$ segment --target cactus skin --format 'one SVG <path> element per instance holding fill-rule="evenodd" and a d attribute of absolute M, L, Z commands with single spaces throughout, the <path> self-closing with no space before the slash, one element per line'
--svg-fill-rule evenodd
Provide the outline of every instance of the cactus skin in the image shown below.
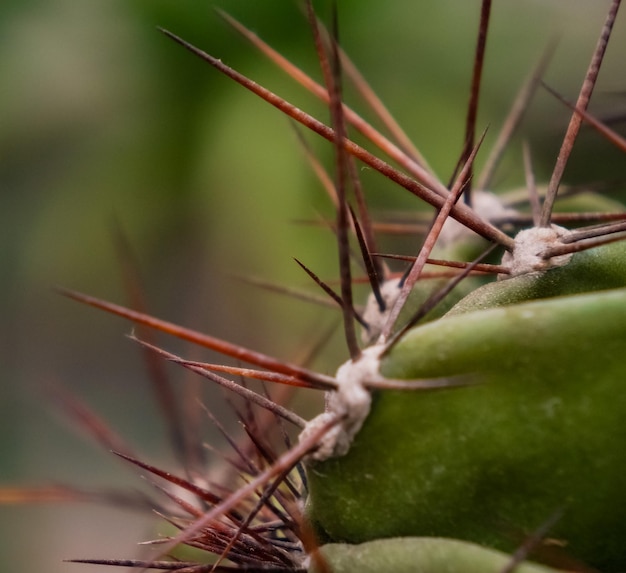
<path fill-rule="evenodd" d="M 522 276 L 489 285 L 496 308 L 470 312 L 475 307 L 485 308 L 484 294 L 479 305 L 460 303 L 460 308 L 442 319 L 414 328 L 384 359 L 380 370 L 386 377 L 408 379 L 471 374 L 476 376 L 476 386 L 429 393 L 379 392 L 374 397 L 373 409 L 347 455 L 309 466 L 310 495 L 308 513 L 323 537 L 334 542 L 360 543 L 374 539 L 401 536 L 440 536 L 467 540 L 509 552 L 556 511 L 564 509 L 564 515 L 550 532 L 550 537 L 566 540 L 569 554 L 604 571 L 620 571 L 626 561 L 626 552 L 621 531 L 626 508 L 626 488 L 622 485 L 626 469 L 626 432 L 623 353 L 626 339 L 626 290 L 620 289 L 500 306 L 509 301 L 537 298 L 536 277 Z M 587 279 L 582 289 L 599 289 L 625 283 L 623 261 L 614 275 L 610 272 L 621 248 L 606 246 L 602 252 L 577 255 L 580 264 L 591 260 L 587 275 L 575 266 L 548 271 L 540 279 L 547 285 L 559 284 L 547 296 L 575 291 L 580 287 L 572 280 L 551 281 L 552 273 L 564 273 L 565 280 L 581 273 Z M 597 270 L 604 262 L 607 282 Z"/>
<path fill-rule="evenodd" d="M 436 538 L 392 538 L 370 542 L 359 545 L 329 544 L 321 548 L 320 555 L 326 564 L 330 566 L 333 573 L 379 573 L 383 572 L 404 573 L 500 573 L 511 561 L 511 556 L 473 544 L 456 540 Z M 515 573 L 555 573 L 554 569 L 539 565 L 522 562 L 515 567 Z M 317 573 L 318 569 L 313 565 L 310 569 L 311 573 Z"/>

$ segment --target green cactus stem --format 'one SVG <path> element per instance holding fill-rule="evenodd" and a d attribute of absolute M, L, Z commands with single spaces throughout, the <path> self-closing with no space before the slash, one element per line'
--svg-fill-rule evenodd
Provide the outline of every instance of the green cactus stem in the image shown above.
<path fill-rule="evenodd" d="M 499 573 L 512 563 L 511 557 L 503 553 L 462 541 L 438 538 L 393 538 L 364 543 L 359 545 L 335 544 L 327 544 L 320 549 L 319 555 L 324 563 L 331 567 L 333 573 L 379 573 L 383 572 L 404 573 Z M 554 569 L 526 562 L 515 564 L 515 573 L 554 573 Z M 314 562 L 310 571 L 315 573 L 319 571 Z"/>
<path fill-rule="evenodd" d="M 616 290 L 555 298 L 449 316 L 414 329 L 384 357 L 380 370 L 385 377 L 407 379 L 474 375 L 475 386 L 426 393 L 375 392 L 370 413 L 346 456 L 309 464 L 310 495 L 308 513 L 324 538 L 337 542 L 359 543 L 379 538 L 402 536 L 442 536 L 467 540 L 510 552 L 522 538 L 559 509 L 565 513 L 549 535 L 564 540 L 572 555 L 605 571 L 617 571 L 626 560 L 621 526 L 626 510 L 626 490 L 622 484 L 626 469 L 626 451 L 621 445 L 626 436 L 626 395 L 623 391 L 623 353 L 626 336 L 626 290 Z"/>

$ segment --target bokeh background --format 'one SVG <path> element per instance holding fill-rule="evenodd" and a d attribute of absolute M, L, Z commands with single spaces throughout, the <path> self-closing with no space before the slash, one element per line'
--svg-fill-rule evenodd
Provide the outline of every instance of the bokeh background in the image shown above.
<path fill-rule="evenodd" d="M 52 287 L 62 285 L 119 302 L 127 301 L 114 242 L 115 228 L 122 228 L 136 255 L 150 309 L 158 315 L 294 361 L 308 350 L 338 315 L 256 289 L 234 278 L 237 274 L 303 287 L 309 283 L 291 259 L 297 256 L 326 278 L 337 275 L 333 239 L 328 231 L 298 222 L 330 214 L 330 207 L 286 119 L 158 33 L 157 25 L 170 29 L 326 121 L 328 112 L 229 29 L 212 9 L 218 6 L 240 19 L 284 54 L 319 78 L 307 26 L 297 3 L 289 1 L 211 0 L 5 0 L 0 7 L 0 484 L 34 485 L 69 483 L 86 487 L 143 487 L 137 475 L 76 431 L 50 399 L 49 386 L 59 384 L 82 398 L 152 462 L 176 468 L 137 348 L 125 338 L 129 324 L 62 298 Z M 443 0 L 436 2 L 344 0 L 340 3 L 341 43 L 444 180 L 449 177 L 460 149 L 480 2 Z M 546 77 L 552 86 L 574 99 L 609 2 L 582 0 L 500 0 L 494 4 L 481 104 L 480 128 L 490 125 L 489 146 L 520 84 L 552 37 L 560 41 Z M 0 572 L 45 570 L 51 573 L 102 569 L 62 562 L 73 557 L 133 557 L 137 541 L 152 537 L 152 520 L 129 512 L 89 505 L 0 506 Z M 548 178 L 569 113 L 545 93 L 538 92 L 522 132 L 532 145 L 538 179 Z M 626 23 L 620 15 L 592 109 L 604 117 L 624 115 Z M 570 182 L 616 179 L 624 159 L 596 135 L 585 131 L 566 175 Z M 361 171 L 372 204 L 384 209 L 417 209 L 416 201 L 368 170 Z M 519 142 L 512 146 L 498 177 L 498 186 L 507 189 L 523 183 Z M 346 355 L 340 337 L 332 337 L 316 367 L 331 371 Z M 331 164 L 328 144 L 309 138 L 314 149 Z M 187 375 L 171 370 L 175 383 L 190 384 Z M 353 89 L 346 96 L 360 110 Z"/>

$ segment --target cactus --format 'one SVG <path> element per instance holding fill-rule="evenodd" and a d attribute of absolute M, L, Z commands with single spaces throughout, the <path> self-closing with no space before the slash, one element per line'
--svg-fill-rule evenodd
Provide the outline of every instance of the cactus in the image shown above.
<path fill-rule="evenodd" d="M 88 562 L 186 571 L 229 570 L 224 558 L 243 570 L 332 572 L 372 571 L 421 572 L 521 571 L 530 573 L 591 568 L 608 572 L 623 570 L 626 560 L 620 525 L 626 510 L 626 494 L 621 482 L 626 469 L 626 456 L 620 446 L 626 400 L 619 390 L 625 370 L 620 352 L 626 340 L 626 247 L 622 241 L 626 217 L 620 203 L 590 192 L 571 199 L 558 218 L 555 211 L 563 172 L 582 121 L 586 121 L 626 152 L 622 139 L 586 111 L 620 3 L 613 0 L 578 99 L 549 185 L 541 198 L 533 179 L 529 153 L 525 153 L 531 225 L 526 213 L 486 189 L 492 174 L 473 175 L 482 139 L 475 136 L 480 81 L 491 3 L 483 0 L 464 148 L 452 184 L 444 186 L 417 152 L 392 143 L 342 104 L 341 70 L 352 66 L 339 51 L 336 30 L 324 33 L 309 1 L 306 6 L 326 86 L 321 86 L 293 68 L 246 28 L 225 14 L 226 20 L 330 106 L 331 127 L 322 123 L 167 30 L 167 36 L 334 145 L 337 179 L 329 188 L 338 213 L 335 225 L 340 263 L 340 293 L 301 264 L 341 309 L 350 358 L 331 377 L 156 318 L 148 314 L 65 289 L 69 297 L 248 363 L 251 368 L 190 361 L 151 344 L 141 333 L 134 339 L 147 350 L 226 387 L 271 413 L 270 422 L 289 422 L 300 430 L 298 442 L 279 451 L 267 437 L 259 414 L 241 414 L 255 455 L 250 457 L 235 443 L 234 480 L 245 475 L 241 488 L 212 491 L 196 476 L 178 477 L 120 451 L 128 462 L 197 497 L 195 505 L 168 490 L 166 495 L 178 510 L 165 509 L 178 532 L 170 533 L 153 560 L 92 560 Z M 437 209 L 419 253 L 402 275 L 393 274 L 376 252 L 374 227 L 356 177 L 354 157 Z M 325 411 L 308 421 L 262 394 L 235 383 L 222 373 L 327 392 Z M 372 291 L 362 311 L 354 305 L 350 243 L 359 246 Z M 370 141 L 403 167 L 402 171 L 348 139 L 348 125 L 362 131 Z M 518 123 L 543 73 L 543 61 L 522 91 L 509 123 Z M 564 225 L 594 217 L 594 225 L 566 229 Z M 439 264 L 456 271 L 428 276 Z M 362 341 L 358 340 L 355 321 L 362 325 Z M 176 561 L 164 558 L 176 550 Z"/>

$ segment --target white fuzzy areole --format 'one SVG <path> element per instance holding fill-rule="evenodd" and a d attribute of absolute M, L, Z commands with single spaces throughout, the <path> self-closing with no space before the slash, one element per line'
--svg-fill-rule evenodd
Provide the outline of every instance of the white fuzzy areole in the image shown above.
<path fill-rule="evenodd" d="M 500 197 L 494 193 L 482 190 L 473 190 L 471 198 L 471 206 L 475 213 L 484 219 L 490 222 L 494 220 L 520 215 L 517 211 L 504 205 Z M 477 237 L 476 233 L 457 221 L 451 217 L 448 217 L 439 236 L 438 242 L 438 246 L 446 247 L 467 239 Z"/>
<path fill-rule="evenodd" d="M 371 401 L 370 391 L 366 388 L 365 383 L 370 382 L 384 380 L 379 371 L 381 347 L 372 346 L 363 350 L 361 356 L 355 361 L 348 361 L 339 368 L 336 375 L 339 389 L 326 393 L 326 408 L 325 412 L 310 420 L 302 431 L 299 439 L 302 440 L 332 419 L 340 417 L 341 421 L 323 436 L 318 447 L 311 455 L 312 459 L 320 461 L 345 455 L 349 450 L 355 436 L 361 428 L 370 411 Z"/>
<path fill-rule="evenodd" d="M 385 310 L 381 313 L 378 303 L 374 294 L 370 292 L 362 316 L 364 322 L 368 325 L 368 329 L 363 328 L 361 336 L 362 340 L 366 344 L 378 338 L 386 322 L 392 308 L 401 291 L 400 284 L 400 279 L 392 279 L 384 281 L 380 287 L 380 293 L 385 303 Z"/>
<path fill-rule="evenodd" d="M 509 268 L 509 276 L 515 276 L 567 265 L 573 254 L 561 255 L 547 258 L 544 254 L 548 249 L 563 244 L 561 239 L 570 233 L 567 229 L 554 225 L 550 227 L 536 227 L 520 231 L 514 239 L 515 243 L 513 251 L 505 253 L 501 263 Z"/>

